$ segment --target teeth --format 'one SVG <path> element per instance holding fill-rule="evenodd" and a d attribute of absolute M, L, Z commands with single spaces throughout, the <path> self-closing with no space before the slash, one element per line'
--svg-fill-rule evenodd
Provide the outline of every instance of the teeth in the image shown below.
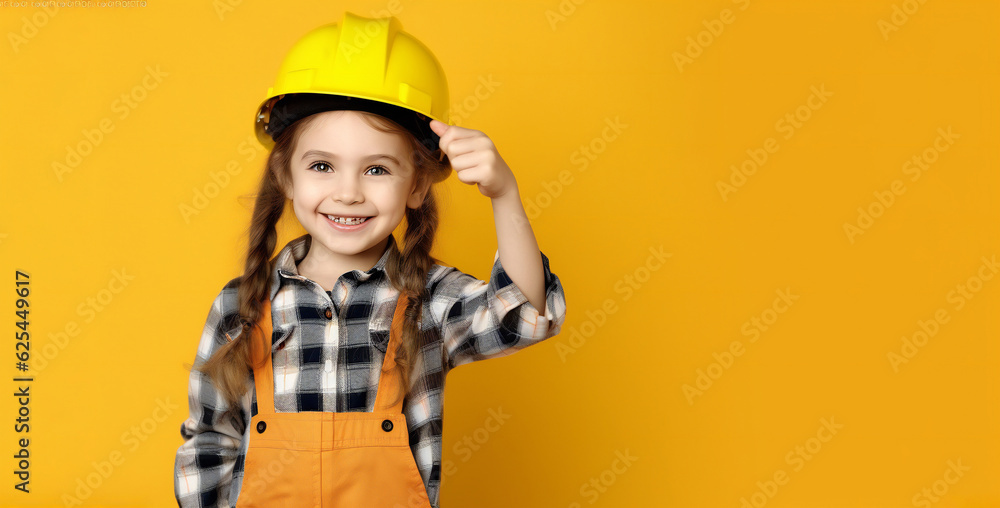
<path fill-rule="evenodd" d="M 357 225 L 362 223 L 368 219 L 366 218 L 350 218 L 338 217 L 330 215 L 326 215 L 329 219 L 337 223 L 347 225 Z"/>

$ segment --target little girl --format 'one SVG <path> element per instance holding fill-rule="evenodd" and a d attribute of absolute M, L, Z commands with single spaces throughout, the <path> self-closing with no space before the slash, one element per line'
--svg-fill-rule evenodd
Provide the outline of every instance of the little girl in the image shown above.
<path fill-rule="evenodd" d="M 566 316 L 563 287 L 539 249 L 520 200 L 515 177 L 485 133 L 446 124 L 449 92 L 439 64 L 425 46 L 402 30 L 396 18 L 370 19 L 346 13 L 341 23 L 321 27 L 304 36 L 289 52 L 255 119 L 258 138 L 270 150 L 251 219 L 245 272 L 227 283 L 215 299 L 202 332 L 189 387 L 190 416 L 181 424 L 182 443 L 175 458 L 175 495 L 180 507 L 239 506 L 437 507 L 441 473 L 444 381 L 448 371 L 462 364 L 511 354 L 557 334 Z M 453 168 L 459 181 L 473 185 L 492 202 L 498 245 L 488 283 L 441 263 L 430 255 L 438 219 L 432 184 L 445 180 Z M 288 199 L 305 234 L 287 243 L 275 256 L 278 223 Z M 392 234 L 406 219 L 400 247 Z"/>

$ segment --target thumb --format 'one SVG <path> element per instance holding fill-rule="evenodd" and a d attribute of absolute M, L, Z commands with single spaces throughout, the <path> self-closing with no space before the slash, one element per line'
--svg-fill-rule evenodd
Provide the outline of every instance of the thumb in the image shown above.
<path fill-rule="evenodd" d="M 439 136 L 441 136 L 447 131 L 450 126 L 438 120 L 431 120 L 429 125 L 433 132 Z"/>

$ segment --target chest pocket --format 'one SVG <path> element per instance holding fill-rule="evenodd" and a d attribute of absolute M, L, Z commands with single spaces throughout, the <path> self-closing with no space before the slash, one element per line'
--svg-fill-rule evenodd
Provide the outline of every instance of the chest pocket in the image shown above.
<path fill-rule="evenodd" d="M 289 340 L 296 325 L 292 325 L 284 329 L 275 329 L 272 333 L 272 353 L 276 352 L 284 348 L 288 345 Z"/>
<path fill-rule="evenodd" d="M 396 309 L 395 305 L 397 301 L 393 300 L 384 306 L 379 306 L 373 311 L 369 325 L 368 333 L 370 344 L 383 355 L 386 351 L 390 338 L 390 331 L 393 315 Z"/>

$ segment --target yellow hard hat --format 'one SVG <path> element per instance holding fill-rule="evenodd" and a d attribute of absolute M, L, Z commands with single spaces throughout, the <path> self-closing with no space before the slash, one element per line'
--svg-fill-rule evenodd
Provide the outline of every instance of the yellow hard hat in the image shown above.
<path fill-rule="evenodd" d="M 298 40 L 284 58 L 273 86 L 268 88 L 266 96 L 257 109 L 254 128 L 257 139 L 269 150 L 273 147 L 275 138 L 294 121 L 322 111 L 346 109 L 372 112 L 390 118 L 409 130 L 430 150 L 438 149 L 439 138 L 428 126 L 432 118 L 449 124 L 449 96 L 447 82 L 441 65 L 429 49 L 402 29 L 401 23 L 394 17 L 368 19 L 346 11 L 340 24 L 330 24 L 314 29 Z"/>

